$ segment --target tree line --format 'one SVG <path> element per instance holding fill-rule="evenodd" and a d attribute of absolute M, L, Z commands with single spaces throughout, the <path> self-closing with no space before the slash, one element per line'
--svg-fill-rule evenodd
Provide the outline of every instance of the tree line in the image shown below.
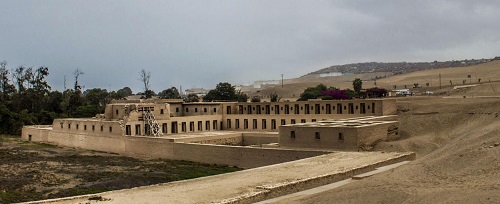
<path fill-rule="evenodd" d="M 356 98 L 370 98 L 385 97 L 387 94 L 387 90 L 382 88 L 374 87 L 367 89 L 363 90 L 362 85 L 363 83 L 361 79 L 357 78 L 353 80 L 353 89 L 346 89 L 342 90 L 335 87 L 327 87 L 323 84 L 319 84 L 315 87 L 310 87 L 305 89 L 298 100 L 299 101 L 306 101 L 311 99 L 332 100 L 346 100 Z"/>
<path fill-rule="evenodd" d="M 109 92 L 105 89 L 95 88 L 82 91 L 82 87 L 78 82 L 79 77 L 85 73 L 78 69 L 73 73 L 75 79 L 74 86 L 63 91 L 52 90 L 52 88 L 46 80 L 49 73 L 49 68 L 44 66 L 38 67 L 39 68 L 20 66 L 13 69 L 8 69 L 6 60 L 0 63 L 0 134 L 20 134 L 23 125 L 50 125 L 55 118 L 74 117 L 92 117 L 104 111 L 105 106 L 110 100 L 122 98 L 132 94 L 131 88 L 126 87 L 117 91 L 113 91 Z"/>
<path fill-rule="evenodd" d="M 103 113 L 106 106 L 112 99 L 121 99 L 134 94 L 128 86 L 115 91 L 98 88 L 83 90 L 83 86 L 79 82 L 79 78 L 85 73 L 78 68 L 73 72 L 74 84 L 72 88 L 67 88 L 62 92 L 52 89 L 46 79 L 49 74 L 49 67 L 42 66 L 37 68 L 21 66 L 8 70 L 6 61 L 1 61 L 0 66 L 0 134 L 20 134 L 23 125 L 51 125 L 54 118 L 83 117 L 93 117 L 97 114 Z M 386 90 L 374 88 L 361 92 L 361 80 L 357 79 L 353 81 L 353 90 L 340 90 L 334 87 L 327 88 L 324 84 L 308 88 L 301 94 L 299 100 L 320 99 L 326 100 L 337 99 L 350 99 L 354 97 L 379 97 L 385 95 Z M 154 96 L 164 99 L 182 99 L 186 102 L 197 102 L 201 99 L 194 93 L 183 97 L 175 86 L 164 90 L 157 94 L 150 89 L 149 81 L 151 74 L 143 69 L 139 73 L 139 80 L 144 84 L 144 92 L 136 93 L 143 98 L 150 98 Z M 217 84 L 215 89 L 210 90 L 202 99 L 206 101 L 230 101 L 247 102 L 250 98 L 245 94 L 237 90 L 234 86 L 226 82 L 222 82 Z M 272 101 L 279 101 L 281 97 L 276 94 L 271 94 Z M 252 101 L 260 101 L 260 98 L 252 98 Z"/>
<path fill-rule="evenodd" d="M 36 68 L 32 67 L 19 66 L 10 70 L 6 61 L 0 61 L 0 134 L 20 134 L 21 130 L 24 125 L 51 125 L 54 118 L 65 118 L 72 117 L 76 118 L 93 117 L 104 112 L 105 107 L 112 99 L 122 99 L 133 94 L 131 88 L 125 87 L 116 91 L 110 91 L 100 88 L 95 88 L 83 90 L 83 86 L 79 82 L 79 78 L 85 73 L 81 70 L 77 69 L 73 72 L 74 80 L 74 85 L 70 88 L 65 88 L 63 92 L 52 89 L 46 79 L 49 74 L 49 68 L 44 66 Z M 175 87 L 171 87 L 158 93 L 159 98 L 181 98 L 179 92 Z M 157 95 L 146 87 L 144 91 L 136 94 L 146 97 L 149 95 Z M 145 74 L 150 76 L 149 71 Z M 147 83 L 149 87 L 149 77 Z"/>

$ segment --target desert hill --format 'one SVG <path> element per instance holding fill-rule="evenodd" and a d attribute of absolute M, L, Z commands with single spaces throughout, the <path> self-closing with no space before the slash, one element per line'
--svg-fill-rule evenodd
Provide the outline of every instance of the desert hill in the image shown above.
<path fill-rule="evenodd" d="M 469 60 L 465 59 L 466 60 L 451 61 L 447 61 L 441 62 L 437 61 L 431 62 L 372 62 L 356 63 L 340 65 L 336 65 L 321 69 L 317 71 L 312 72 L 302 77 L 312 76 L 320 74 L 337 73 L 351 73 L 356 74 L 376 72 L 389 72 L 395 74 L 403 74 L 418 71 L 430 69 L 436 69 L 452 67 L 464 67 L 481 64 L 487 62 L 491 61 L 493 59 L 473 59 Z"/>
<path fill-rule="evenodd" d="M 417 153 L 417 160 L 390 171 L 386 172 L 327 191 L 310 196 L 299 198 L 291 198 L 282 203 L 338 203 L 500 203 L 500 197 L 500 130 L 500 100 L 493 98 L 474 98 L 409 97 L 398 99 L 398 107 L 400 111 L 400 129 L 403 139 L 396 141 L 379 143 L 376 148 L 379 151 L 413 151 Z"/>
<path fill-rule="evenodd" d="M 281 203 L 439 203 L 500 203 L 500 81 L 500 61 L 496 60 L 488 63 L 468 67 L 427 70 L 392 76 L 377 81 L 377 85 L 389 89 L 395 84 L 398 88 L 420 83 L 422 88 L 412 89 L 416 91 L 431 90 L 438 94 L 431 96 L 417 96 L 396 98 L 397 102 L 400 127 L 401 139 L 397 141 L 381 142 L 375 147 L 375 151 L 412 151 L 417 153 L 417 159 L 401 167 L 330 190 L 306 196 L 289 198 Z M 464 85 L 476 85 L 468 88 L 452 89 L 458 85 L 463 85 L 463 80 L 467 80 Z M 441 74 L 442 87 L 439 89 L 439 74 Z M 333 85 L 345 83 L 332 82 Z M 430 86 L 424 86 L 428 81 Z M 480 77 L 482 82 L 477 82 Z M 315 84 L 312 80 L 309 84 Z M 364 81 L 364 85 L 370 82 Z M 466 77 L 471 74 L 471 78 Z"/>
<path fill-rule="evenodd" d="M 379 87 L 391 90 L 395 88 L 400 89 L 407 87 L 411 89 L 416 82 L 423 87 L 411 90 L 417 92 L 432 91 L 440 93 L 460 95 L 462 92 L 453 91 L 453 87 L 459 85 L 479 84 L 480 88 L 470 88 L 466 95 L 496 95 L 497 90 L 500 90 L 500 84 L 490 83 L 500 80 L 500 59 L 477 65 L 465 67 L 459 67 L 436 69 L 412 72 L 407 74 L 395 75 L 389 72 L 378 72 L 326 77 L 310 76 L 286 80 L 283 87 L 279 85 L 252 92 L 251 95 L 259 95 L 265 99 L 270 93 L 276 93 L 285 99 L 294 100 L 298 98 L 305 88 L 315 86 L 320 83 L 324 83 L 327 87 L 332 86 L 343 89 L 346 88 L 352 88 L 352 82 L 355 78 L 359 78 L 363 80 L 363 88 Z M 441 89 L 439 78 L 441 74 Z M 383 77 L 375 81 L 376 77 Z M 467 78 L 470 74 L 471 78 Z M 429 82 L 429 86 L 425 85 Z"/>

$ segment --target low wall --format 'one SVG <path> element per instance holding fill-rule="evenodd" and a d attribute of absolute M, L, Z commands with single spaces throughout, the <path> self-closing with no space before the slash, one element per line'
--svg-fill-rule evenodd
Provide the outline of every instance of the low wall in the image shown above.
<path fill-rule="evenodd" d="M 26 141 L 43 142 L 48 142 L 49 133 L 50 133 L 52 129 L 50 125 L 46 125 L 48 126 L 23 126 L 22 131 L 22 136 L 21 134 L 22 139 Z"/>
<path fill-rule="evenodd" d="M 213 202 L 211 203 L 228 204 L 242 204 L 253 203 L 278 197 L 302 191 L 326 185 L 346 179 L 351 178 L 356 175 L 366 173 L 377 169 L 377 168 L 405 161 L 415 160 L 416 156 L 412 151 L 407 153 L 403 153 L 399 156 L 376 162 L 359 166 L 355 168 L 350 168 L 342 170 L 339 172 L 334 172 L 327 174 L 309 178 L 297 180 L 293 180 L 278 184 L 263 185 L 257 187 L 258 191 L 240 196 L 223 200 L 218 202 Z"/>
<path fill-rule="evenodd" d="M 192 144 L 174 143 L 174 152 L 173 154 L 176 160 L 184 160 L 196 162 L 234 166 L 245 168 L 253 168 L 291 161 L 326 154 L 332 152 L 320 151 L 309 151 L 285 149 L 270 149 L 251 147 L 225 146 L 221 145 Z"/>
<path fill-rule="evenodd" d="M 48 143 L 63 146 L 81 148 L 91 150 L 115 153 L 127 156 L 136 157 L 159 158 L 177 160 L 183 160 L 203 163 L 236 166 L 243 168 L 251 168 L 269 165 L 311 157 L 329 153 L 328 151 L 308 151 L 284 149 L 270 149 L 250 147 L 204 144 L 182 143 L 174 143 L 165 138 L 142 137 L 132 136 L 121 136 L 111 135 L 107 136 L 99 135 L 91 135 L 74 133 L 60 132 L 28 126 L 23 128 L 23 139 L 28 140 L 30 134 L 33 141 Z"/>
<path fill-rule="evenodd" d="M 130 137 L 124 137 L 124 148 L 119 154 L 126 156 L 134 157 L 151 158 L 155 158 L 168 159 L 175 160 L 174 149 L 174 143 L 170 142 L 167 140 L 162 138 L 144 137 L 128 136 Z"/>
<path fill-rule="evenodd" d="M 247 133 L 242 133 L 243 139 L 242 143 L 243 146 L 258 145 L 274 143 L 278 143 L 279 139 L 279 135 L 275 132 L 249 132 Z"/>
<path fill-rule="evenodd" d="M 243 144 L 242 134 L 240 133 L 234 133 L 230 134 L 218 135 L 200 136 L 179 138 L 177 138 L 171 140 L 177 143 L 196 143 L 205 144 L 226 145 L 231 145 L 242 146 Z"/>

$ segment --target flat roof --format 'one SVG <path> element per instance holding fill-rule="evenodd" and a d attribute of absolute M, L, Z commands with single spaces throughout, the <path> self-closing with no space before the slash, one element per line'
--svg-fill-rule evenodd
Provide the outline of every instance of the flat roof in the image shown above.
<path fill-rule="evenodd" d="M 329 128 L 333 127 L 352 128 L 366 127 L 378 125 L 383 124 L 387 124 L 396 123 L 399 121 L 377 121 L 372 119 L 382 118 L 384 117 L 367 116 L 369 117 L 362 117 L 346 119 L 330 120 L 325 120 L 314 122 L 301 123 L 295 124 L 284 125 L 282 126 L 289 127 L 322 127 Z M 386 117 L 391 117 L 389 116 L 383 116 Z"/>

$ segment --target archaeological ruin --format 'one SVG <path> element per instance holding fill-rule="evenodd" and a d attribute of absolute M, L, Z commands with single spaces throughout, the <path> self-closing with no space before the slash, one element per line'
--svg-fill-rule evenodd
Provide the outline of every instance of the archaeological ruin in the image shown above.
<path fill-rule="evenodd" d="M 299 172 L 306 171 L 310 173 L 284 174 L 278 177 L 262 177 L 267 182 L 277 183 L 266 187 L 260 187 L 261 184 L 248 182 L 242 183 L 251 189 L 256 188 L 259 193 L 249 193 L 245 190 L 236 192 L 228 191 L 208 200 L 218 200 L 222 203 L 250 203 L 324 185 L 370 171 L 382 166 L 415 159 L 415 153 L 392 153 L 368 152 L 377 142 L 399 139 L 395 100 L 385 99 L 277 102 L 205 102 L 185 103 L 181 100 L 151 99 L 147 100 L 116 100 L 107 105 L 104 114 L 99 114 L 92 118 L 67 118 L 55 119 L 51 126 L 24 126 L 22 132 L 23 140 L 119 154 L 126 156 L 146 158 L 157 158 L 236 166 L 247 169 L 244 174 L 256 175 L 261 171 L 282 172 L 281 168 L 292 168 Z M 203 185 L 204 179 L 185 181 L 180 185 L 149 188 L 168 188 L 174 191 L 177 187 Z M 238 179 L 238 173 L 223 175 L 229 179 Z M 348 161 L 352 167 L 346 168 L 347 163 L 333 164 L 340 159 Z M 318 170 L 313 170 L 304 163 L 316 163 Z M 57 202 L 67 199 L 81 199 L 85 197 L 65 198 L 53 202 Z M 200 198 L 183 202 L 198 202 Z M 177 194 L 172 194 L 170 198 L 177 199 Z M 161 197 L 169 196 L 161 193 Z M 118 195 L 117 200 L 124 197 Z M 290 179 L 298 181 L 289 182 Z"/>
<path fill-rule="evenodd" d="M 70 118 L 56 119 L 51 126 L 27 126 L 23 128 L 22 138 L 26 140 L 114 153 L 131 156 L 185 160 L 197 162 L 231 165 L 247 168 L 262 166 L 324 154 L 333 151 L 353 151 L 368 150 L 379 141 L 384 141 L 397 138 L 397 122 L 392 114 L 396 114 L 395 101 L 388 99 L 349 100 L 339 101 L 271 102 L 242 103 L 238 102 L 211 102 L 185 103 L 181 100 L 116 100 L 107 105 L 104 113 L 92 118 Z"/>

